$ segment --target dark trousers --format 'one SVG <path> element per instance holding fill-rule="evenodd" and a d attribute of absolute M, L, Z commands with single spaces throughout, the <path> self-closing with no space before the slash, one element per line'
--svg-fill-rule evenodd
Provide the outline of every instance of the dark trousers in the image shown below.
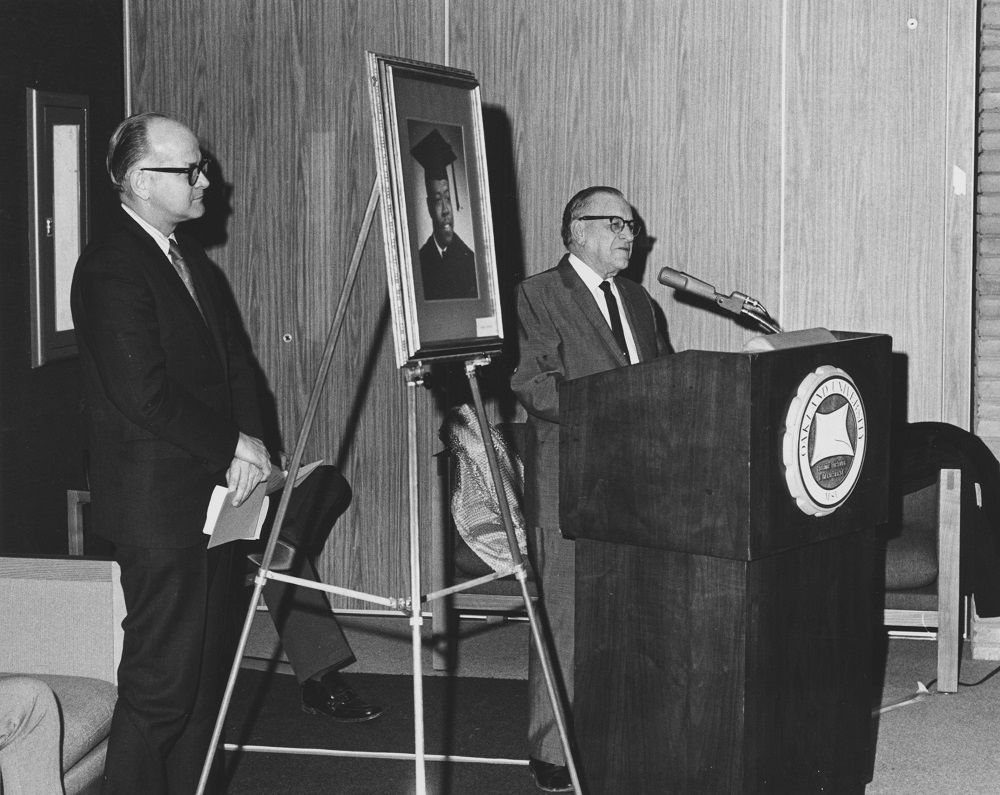
<path fill-rule="evenodd" d="M 293 671 L 300 684 L 312 677 L 345 667 L 355 662 L 355 657 L 330 607 L 324 592 L 269 579 L 263 589 L 263 595 Z M 302 579 L 319 581 L 311 558 L 320 552 L 335 522 L 348 507 L 352 498 L 352 490 L 346 479 L 332 466 L 320 466 L 293 490 L 280 534 L 281 539 L 297 550 L 290 569 L 281 572 Z M 280 494 L 273 494 L 272 505 L 278 505 Z"/>
<path fill-rule="evenodd" d="M 102 792 L 106 795 L 190 795 L 196 791 L 224 690 L 228 648 L 226 629 L 232 567 L 231 544 L 207 550 L 207 541 L 197 546 L 178 549 L 152 549 L 116 543 L 114 556 L 121 568 L 121 581 L 127 612 L 122 656 L 118 671 L 118 698 L 112 720 Z"/>

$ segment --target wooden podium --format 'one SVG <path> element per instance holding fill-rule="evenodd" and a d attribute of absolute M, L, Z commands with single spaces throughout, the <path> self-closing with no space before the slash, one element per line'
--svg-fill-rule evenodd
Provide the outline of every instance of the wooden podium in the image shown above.
<path fill-rule="evenodd" d="M 577 538 L 574 730 L 587 795 L 627 793 L 789 793 L 863 793 L 873 773 L 873 656 L 881 619 L 881 562 L 878 525 L 886 523 L 891 340 L 888 336 L 835 332 L 836 342 L 758 353 L 689 352 L 564 383 L 560 391 L 562 528 Z M 792 498 L 801 456 L 806 483 L 845 486 L 826 515 L 807 514 Z M 861 401 L 826 399 L 844 385 L 843 373 Z M 797 422 L 792 404 L 797 395 L 808 421 Z M 843 432 L 845 412 L 855 424 Z"/>

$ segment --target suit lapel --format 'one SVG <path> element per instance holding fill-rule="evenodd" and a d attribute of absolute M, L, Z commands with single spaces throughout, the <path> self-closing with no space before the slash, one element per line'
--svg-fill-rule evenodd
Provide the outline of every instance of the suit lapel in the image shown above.
<path fill-rule="evenodd" d="M 145 230 L 141 227 L 122 209 L 121 215 L 126 227 L 139 242 L 157 271 L 170 286 L 171 291 L 175 294 L 178 302 L 186 307 L 188 304 L 197 315 L 197 308 L 168 256 Z"/>
<path fill-rule="evenodd" d="M 558 266 L 563 281 L 580 313 L 592 327 L 617 366 L 625 366 L 626 362 L 623 358 L 606 319 L 597 304 L 594 296 L 570 263 L 567 255 L 563 257 Z"/>
<path fill-rule="evenodd" d="M 187 312 L 194 327 L 202 331 L 207 344 L 211 346 L 222 363 L 226 362 L 225 345 L 212 290 L 203 274 L 200 258 L 189 242 L 183 239 L 181 235 L 175 235 L 192 275 L 196 290 L 205 312 L 204 318 L 169 258 L 143 228 L 123 209 L 119 209 L 118 222 L 137 240 L 152 266 L 161 276 L 177 299 L 178 311 Z"/>
<path fill-rule="evenodd" d="M 178 244 L 188 266 L 199 302 L 205 315 L 200 311 L 175 270 L 175 275 L 186 300 L 185 304 L 193 315 L 193 322 L 197 322 L 209 338 L 215 349 L 222 363 L 227 362 L 225 340 L 220 319 L 220 310 L 216 303 L 214 293 L 204 270 L 205 265 L 199 252 L 195 251 L 189 242 L 177 235 Z"/>
<path fill-rule="evenodd" d="M 182 301 L 192 322 L 196 321 L 204 325 L 209 324 L 209 306 L 211 302 L 208 295 L 208 289 L 202 276 L 201 269 L 195 263 L 196 257 L 192 254 L 190 245 L 186 245 L 178 236 L 178 245 L 193 281 L 195 292 L 206 315 L 203 315 L 194 299 L 188 291 L 186 286 L 175 268 L 168 255 L 164 255 L 175 278 L 171 279 L 171 283 L 174 287 L 180 301 Z"/>
<path fill-rule="evenodd" d="M 186 299 L 186 304 L 193 314 L 204 324 L 212 326 L 216 317 L 215 310 L 211 297 L 211 292 L 202 269 L 200 259 L 193 251 L 191 245 L 186 241 L 177 236 L 178 244 L 192 279 L 198 300 L 197 305 L 179 275 L 174 271 L 177 276 L 176 282 L 180 287 L 180 291 Z M 168 257 L 168 262 L 173 269 L 173 265 Z M 203 313 L 197 308 L 200 303 Z"/>
<path fill-rule="evenodd" d="M 651 333 L 648 329 L 649 317 L 648 312 L 644 312 L 642 307 L 636 305 L 636 297 L 628 284 L 624 284 L 625 279 L 616 279 L 619 294 L 622 300 L 623 309 L 631 330 L 640 362 L 656 358 L 655 329 Z"/>

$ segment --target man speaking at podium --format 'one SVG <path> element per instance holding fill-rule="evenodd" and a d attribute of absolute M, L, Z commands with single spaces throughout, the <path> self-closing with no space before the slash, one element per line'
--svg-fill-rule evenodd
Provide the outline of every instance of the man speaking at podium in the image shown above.
<path fill-rule="evenodd" d="M 539 583 L 541 613 L 551 633 L 555 674 L 561 682 L 567 705 L 572 703 L 574 666 L 574 601 L 575 557 L 574 542 L 563 537 L 559 523 L 559 383 L 658 357 L 669 349 L 657 328 L 653 301 L 643 287 L 617 275 L 628 266 L 634 240 L 641 229 L 626 198 L 615 188 L 596 186 L 580 191 L 567 204 L 562 217 L 562 238 L 568 252 L 555 267 L 522 282 L 517 297 L 520 358 L 511 382 L 513 390 L 528 413 L 525 458 L 525 507 L 531 560 Z M 539 660 L 533 644 L 529 653 L 529 765 L 539 789 L 552 792 L 573 790 Z"/>

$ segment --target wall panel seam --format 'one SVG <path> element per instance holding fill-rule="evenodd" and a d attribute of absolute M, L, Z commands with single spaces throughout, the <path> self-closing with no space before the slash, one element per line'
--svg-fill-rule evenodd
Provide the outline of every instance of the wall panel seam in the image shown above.
<path fill-rule="evenodd" d="M 785 222 L 786 200 L 786 150 L 787 128 L 787 56 L 788 48 L 787 31 L 788 13 L 787 0 L 782 1 L 782 10 L 780 99 L 779 115 L 780 113 L 779 200 L 778 304 L 778 320 L 785 318 L 785 239 L 786 233 Z"/>

